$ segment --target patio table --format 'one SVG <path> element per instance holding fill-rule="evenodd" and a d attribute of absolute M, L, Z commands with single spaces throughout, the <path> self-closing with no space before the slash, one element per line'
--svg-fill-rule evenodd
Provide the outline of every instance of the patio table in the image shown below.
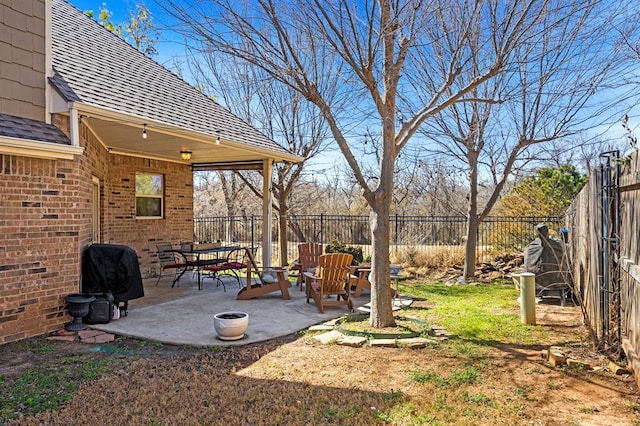
<path fill-rule="evenodd" d="M 219 257 L 220 253 L 229 252 L 236 249 L 241 249 L 242 247 L 237 245 L 231 246 L 227 246 L 200 248 L 199 249 L 197 244 L 192 244 L 190 249 L 182 248 L 171 250 L 180 254 L 184 257 L 187 267 L 174 280 L 174 285 L 186 271 L 190 267 L 196 268 L 198 288 L 200 290 L 202 289 L 201 272 L 202 267 L 222 263 L 226 261 L 226 257 Z M 202 255 L 212 255 L 215 254 L 215 258 L 203 258 Z"/>

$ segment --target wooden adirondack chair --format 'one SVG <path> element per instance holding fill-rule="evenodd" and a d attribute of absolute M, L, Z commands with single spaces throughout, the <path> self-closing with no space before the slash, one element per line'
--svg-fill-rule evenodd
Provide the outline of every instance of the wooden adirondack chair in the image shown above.
<path fill-rule="evenodd" d="M 316 274 L 309 272 L 304 272 L 306 282 L 308 283 L 307 304 L 312 297 L 321 314 L 324 313 L 324 306 L 341 305 L 346 305 L 351 311 L 355 311 L 350 296 L 350 292 L 347 286 L 351 270 L 350 266 L 353 258 L 352 254 L 339 253 L 320 255 Z M 336 297 L 334 300 L 332 296 Z"/>
<path fill-rule="evenodd" d="M 371 284 L 369 280 L 369 276 L 371 271 L 371 266 L 365 267 L 351 266 L 352 274 L 349 279 L 350 288 L 354 290 L 354 297 L 360 297 L 362 291 L 366 289 L 371 291 Z"/>
<path fill-rule="evenodd" d="M 298 261 L 299 272 L 297 284 L 300 285 L 301 292 L 304 284 L 307 289 L 304 272 L 313 272 L 318 265 L 319 259 L 323 252 L 323 246 L 319 243 L 303 243 L 298 245 L 298 252 L 299 256 Z"/>
<path fill-rule="evenodd" d="M 238 300 L 245 300 L 252 299 L 271 292 L 280 291 L 283 299 L 290 300 L 288 289 L 292 285 L 285 275 L 286 268 L 282 267 L 270 267 L 266 268 L 257 266 L 251 249 L 246 248 L 247 262 L 247 270 L 246 286 L 240 290 L 236 298 Z M 253 276 L 258 278 L 259 282 L 253 283 Z"/>

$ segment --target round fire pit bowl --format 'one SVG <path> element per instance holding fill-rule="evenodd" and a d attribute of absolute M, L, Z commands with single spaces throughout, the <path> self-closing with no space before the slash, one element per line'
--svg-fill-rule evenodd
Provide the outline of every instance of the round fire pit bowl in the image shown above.
<path fill-rule="evenodd" d="M 223 312 L 214 315 L 214 327 L 220 340 L 238 340 L 243 338 L 247 329 L 249 320 L 249 314 L 242 312 Z"/>

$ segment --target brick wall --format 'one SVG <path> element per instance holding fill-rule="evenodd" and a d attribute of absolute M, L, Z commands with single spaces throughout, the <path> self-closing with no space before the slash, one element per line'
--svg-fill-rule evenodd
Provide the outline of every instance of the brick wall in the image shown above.
<path fill-rule="evenodd" d="M 7 114 L 44 121 L 45 113 L 45 0 L 23 1 L 4 1 L 0 3 L 0 111 Z"/>
<path fill-rule="evenodd" d="M 84 154 L 70 161 L 36 159 L 17 156 L 0 155 L 0 344 L 50 332 L 58 329 L 71 319 L 65 309 L 64 296 L 79 291 L 80 261 L 82 252 L 92 241 L 92 177 L 97 177 L 101 183 L 101 242 L 131 246 L 137 252 L 143 277 L 158 271 L 155 246 L 158 241 L 176 242 L 193 239 L 192 188 L 192 174 L 189 166 L 152 160 L 110 154 L 85 127 L 81 126 L 81 144 L 85 149 Z M 165 217 L 158 220 L 135 219 L 135 172 L 161 173 L 164 177 L 165 189 Z M 68 117 L 57 115 L 52 121 L 68 133 Z"/>
<path fill-rule="evenodd" d="M 103 205 L 104 213 L 102 242 L 107 243 L 128 245 L 137 252 L 143 277 L 160 273 L 156 253 L 156 243 L 163 241 L 176 242 L 193 240 L 193 179 L 190 167 L 178 164 L 127 156 L 109 154 L 108 173 L 105 177 L 103 192 Z M 135 219 L 135 172 L 163 174 L 164 179 L 165 199 L 164 219 Z"/>
<path fill-rule="evenodd" d="M 0 344 L 46 333 L 56 330 L 71 319 L 65 308 L 64 296 L 80 290 L 80 259 L 85 248 L 93 242 L 93 178 L 99 178 L 101 191 L 100 242 L 131 246 L 138 254 L 143 276 L 158 273 L 155 246 L 158 241 L 176 242 L 193 239 L 192 188 L 192 174 L 189 166 L 110 154 L 85 126 L 81 126 L 80 144 L 85 148 L 84 154 L 68 161 L 38 159 L 0 154 Z M 0 112 L 43 121 L 45 117 L 45 0 L 21 1 L 0 1 Z M 141 220 L 135 218 L 135 172 L 161 173 L 165 177 L 165 217 L 159 220 Z M 53 115 L 52 122 L 69 136 L 69 117 L 64 115 Z"/>
<path fill-rule="evenodd" d="M 161 241 L 169 241 L 175 243 L 193 240 L 193 176 L 189 166 L 168 162 L 111 154 L 95 137 L 86 126 L 80 125 L 80 141 L 85 150 L 80 166 L 83 184 L 78 187 L 84 208 L 78 214 L 78 219 L 83 227 L 82 238 L 79 242 L 80 252 L 91 243 L 92 211 L 91 206 L 92 176 L 100 179 L 100 218 L 101 226 L 100 243 L 126 245 L 137 251 L 143 277 L 152 276 L 159 272 L 156 251 L 156 244 Z M 135 176 L 137 172 L 163 174 L 165 187 L 164 214 L 163 219 L 135 219 Z M 68 116 L 56 116 L 53 121 L 64 129 L 68 127 Z"/>
<path fill-rule="evenodd" d="M 63 295 L 77 291 L 79 270 L 77 210 L 78 198 L 75 186 L 79 180 L 78 164 L 71 161 L 53 161 L 14 156 L 0 155 L 0 234 L 2 242 L 0 246 L 0 343 L 16 340 L 58 329 L 65 319 Z"/>
<path fill-rule="evenodd" d="M 80 197 L 79 203 L 78 220 L 81 230 L 78 243 L 80 254 L 91 243 L 92 219 L 91 197 L 92 193 L 92 178 L 97 177 L 100 182 L 100 221 L 101 225 L 100 242 L 128 246 L 135 250 L 138 256 L 142 277 L 154 276 L 160 272 L 156 252 L 156 243 L 163 241 L 175 243 L 193 240 L 193 175 L 190 167 L 182 164 L 111 154 L 95 137 L 86 126 L 80 125 L 80 141 L 85 150 L 80 162 L 81 185 L 78 185 Z M 135 176 L 137 172 L 163 174 L 165 187 L 164 214 L 163 219 L 137 219 L 135 215 Z M 68 128 L 68 116 L 57 116 L 52 120 L 64 130 Z"/>

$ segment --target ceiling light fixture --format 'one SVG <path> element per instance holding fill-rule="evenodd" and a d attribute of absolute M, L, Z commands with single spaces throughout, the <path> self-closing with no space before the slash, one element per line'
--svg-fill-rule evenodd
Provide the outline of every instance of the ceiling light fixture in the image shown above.
<path fill-rule="evenodd" d="M 186 150 L 182 150 L 180 151 L 181 157 L 184 161 L 187 161 L 191 159 L 192 153 L 191 151 Z"/>
<path fill-rule="evenodd" d="M 216 141 L 215 143 L 216 145 L 220 145 L 220 137 L 221 131 L 219 130 L 216 131 L 217 135 Z"/>
<path fill-rule="evenodd" d="M 142 138 L 145 139 L 147 139 L 147 137 L 146 124 L 143 124 Z"/>

